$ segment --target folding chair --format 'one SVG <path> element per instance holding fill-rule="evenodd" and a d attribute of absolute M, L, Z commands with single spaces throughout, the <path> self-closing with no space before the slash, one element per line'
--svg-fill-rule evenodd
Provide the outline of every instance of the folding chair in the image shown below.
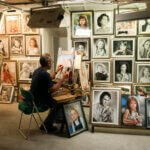
<path fill-rule="evenodd" d="M 22 88 L 20 88 L 22 98 L 24 99 L 20 102 L 19 103 L 18 107 L 21 112 L 21 116 L 20 118 L 19 125 L 18 129 L 21 135 L 26 139 L 28 139 L 30 131 L 31 124 L 32 120 L 33 117 L 39 129 L 40 127 L 40 126 L 38 122 L 35 117 L 35 116 L 34 112 L 35 113 L 38 115 L 40 122 L 43 126 L 46 133 L 47 133 L 47 130 L 43 122 L 42 118 L 39 113 L 48 110 L 48 107 L 46 106 L 36 106 L 35 101 L 34 103 L 34 98 L 31 92 L 29 91 L 27 91 Z M 24 135 L 26 134 L 22 131 L 21 126 L 23 115 L 23 114 L 30 115 L 30 119 L 28 128 L 27 135 Z"/>

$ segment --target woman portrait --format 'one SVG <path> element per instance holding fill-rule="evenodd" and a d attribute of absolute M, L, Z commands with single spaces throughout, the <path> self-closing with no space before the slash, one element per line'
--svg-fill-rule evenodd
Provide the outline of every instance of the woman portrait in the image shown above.
<path fill-rule="evenodd" d="M 113 34 L 113 12 L 109 11 L 111 12 L 107 11 L 109 12 L 98 11 L 100 12 L 94 12 L 94 30 L 95 34 Z"/>
<path fill-rule="evenodd" d="M 115 82 L 122 83 L 127 83 L 130 82 L 128 83 L 132 82 L 132 60 L 120 61 L 122 60 L 118 61 L 115 61 Z"/>
<path fill-rule="evenodd" d="M 90 12 L 83 12 L 79 13 L 80 12 L 76 13 L 72 13 L 72 27 L 73 35 L 71 36 L 76 37 L 89 37 L 91 34 L 91 25 L 92 19 L 91 21 L 92 17 L 92 13 Z"/>
<path fill-rule="evenodd" d="M 22 36 L 11 36 L 11 50 L 10 51 L 12 56 L 21 56 L 25 54 L 24 49 L 24 37 Z"/>
<path fill-rule="evenodd" d="M 143 60 L 145 60 L 150 59 L 150 38 L 146 37 L 142 37 L 138 39 L 138 43 L 139 47 L 138 52 L 138 59 Z"/>
<path fill-rule="evenodd" d="M 150 65 L 140 65 L 142 66 L 139 65 L 137 70 L 138 72 L 138 77 L 137 75 L 138 79 L 138 83 L 150 83 Z"/>
<path fill-rule="evenodd" d="M 108 38 L 95 38 L 94 41 L 94 51 L 93 55 L 94 53 L 93 58 L 105 58 L 109 57 L 109 53 L 108 55 L 109 51 L 108 46 L 109 48 L 108 43 L 109 43 Z"/>
<path fill-rule="evenodd" d="M 26 55 L 29 56 L 40 56 L 41 52 L 40 51 L 40 36 L 36 35 L 38 36 L 26 36 Z"/>
<path fill-rule="evenodd" d="M 150 34 L 150 18 L 146 18 L 148 19 L 139 20 L 139 34 Z"/>
<path fill-rule="evenodd" d="M 8 37 L 0 37 L 0 55 L 4 57 L 2 58 L 9 58 L 8 44 Z"/>
<path fill-rule="evenodd" d="M 134 55 L 134 48 L 135 50 L 134 46 L 134 42 L 135 44 L 134 39 L 113 39 L 113 43 L 111 44 L 113 44 L 112 48 L 113 46 L 112 56 L 115 57 L 133 57 Z"/>

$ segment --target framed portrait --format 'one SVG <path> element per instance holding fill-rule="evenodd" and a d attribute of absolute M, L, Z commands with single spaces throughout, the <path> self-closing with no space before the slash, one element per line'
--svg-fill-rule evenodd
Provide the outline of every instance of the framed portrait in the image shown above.
<path fill-rule="evenodd" d="M 146 127 L 149 128 L 150 128 L 150 98 L 146 98 Z"/>
<path fill-rule="evenodd" d="M 116 88 L 105 88 L 107 87 L 100 88 L 96 87 L 92 89 L 92 102 L 91 113 L 92 111 L 91 118 L 91 123 L 94 125 L 112 126 L 119 126 L 120 124 L 120 114 L 119 116 L 120 110 L 120 89 Z"/>
<path fill-rule="evenodd" d="M 0 22 L 0 34 L 5 34 L 6 33 L 5 30 L 5 19 L 4 14 L 2 14 Z"/>
<path fill-rule="evenodd" d="M 79 71 L 80 78 L 81 86 L 83 91 L 90 91 L 90 88 L 87 76 L 87 72 L 85 64 L 85 62 L 82 62 L 81 65 L 81 67 Z"/>
<path fill-rule="evenodd" d="M 0 103 L 11 103 L 13 98 L 14 90 L 14 86 L 10 85 L 2 85 L 0 91 Z"/>
<path fill-rule="evenodd" d="M 106 11 L 94 11 L 94 25 L 93 30 L 94 28 L 94 34 L 113 34 L 114 20 L 114 12 L 112 11 L 108 11 L 108 10 Z"/>
<path fill-rule="evenodd" d="M 22 30 L 24 34 L 39 34 L 39 29 L 35 28 L 31 28 L 27 25 L 30 18 L 30 14 L 28 13 L 23 13 L 23 17 Z"/>
<path fill-rule="evenodd" d="M 120 59 L 115 59 L 113 65 L 114 63 L 113 71 L 114 75 L 113 73 L 114 83 L 132 83 L 133 81 L 133 69 L 134 71 L 133 67 L 134 69 L 133 64 L 133 60 L 131 59 L 124 59 L 118 60 Z"/>
<path fill-rule="evenodd" d="M 85 115 L 83 109 L 81 105 L 81 103 L 80 99 L 76 99 L 78 100 L 70 101 L 70 102 L 63 105 L 63 108 L 65 116 L 67 127 L 68 133 L 70 137 L 80 133 L 88 129 L 86 120 Z"/>
<path fill-rule="evenodd" d="M 7 85 L 17 85 L 17 72 L 16 65 L 16 61 L 3 61 L 1 71 L 1 80 L 2 84 Z"/>
<path fill-rule="evenodd" d="M 86 96 L 82 96 L 81 100 L 82 106 L 89 107 L 91 102 L 90 97 L 89 95 L 84 95 Z"/>
<path fill-rule="evenodd" d="M 72 12 L 71 15 L 71 24 L 72 36 L 73 38 L 78 37 L 76 38 L 85 37 L 90 37 L 92 34 L 92 12 L 90 11 L 82 11 L 80 12 Z"/>
<path fill-rule="evenodd" d="M 113 86 L 121 89 L 121 93 L 122 95 L 126 94 L 127 95 L 131 95 L 132 93 L 132 89 L 131 85 L 115 85 Z"/>
<path fill-rule="evenodd" d="M 137 21 L 124 21 L 122 22 L 116 22 L 116 36 L 124 36 L 122 37 L 129 36 L 136 36 L 137 34 Z"/>
<path fill-rule="evenodd" d="M 150 86 L 148 85 L 146 85 L 142 84 L 144 85 L 139 84 L 141 85 L 136 84 L 135 86 L 134 84 L 134 95 L 145 96 L 146 97 L 150 97 Z"/>
<path fill-rule="evenodd" d="M 31 80 L 34 70 L 38 68 L 38 60 L 33 60 L 29 59 L 31 60 L 19 60 L 18 63 L 18 80 L 21 81 L 31 81 Z"/>
<path fill-rule="evenodd" d="M 149 62 L 150 58 L 150 37 L 138 37 L 138 43 L 137 56 L 137 60 L 146 60 L 144 61 L 148 60 Z"/>
<path fill-rule="evenodd" d="M 142 35 L 146 34 L 150 34 L 150 18 L 146 18 L 148 19 L 143 19 L 138 21 L 138 34 L 144 34 Z"/>
<path fill-rule="evenodd" d="M 108 37 L 102 36 L 104 37 L 93 37 L 93 42 L 92 46 L 93 44 L 92 51 L 92 58 L 109 58 L 110 44 L 110 42 L 108 41 L 110 41 Z"/>
<path fill-rule="evenodd" d="M 82 59 L 83 60 L 89 60 L 90 58 L 90 39 L 88 38 L 84 39 L 86 38 L 82 39 L 73 39 L 73 47 L 76 49 L 74 50 L 80 53 L 81 52 L 82 54 L 82 51 L 84 55 Z"/>
<path fill-rule="evenodd" d="M 140 128 L 144 128 L 145 126 L 145 97 L 139 96 L 123 95 L 122 94 L 121 101 L 121 123 L 123 127 Z M 131 106 L 135 105 L 134 106 L 134 107 Z"/>
<path fill-rule="evenodd" d="M 11 35 L 10 38 L 10 56 L 24 56 L 25 54 L 25 47 L 24 36 L 22 35 Z"/>
<path fill-rule="evenodd" d="M 26 36 L 26 56 L 40 56 L 42 52 L 41 51 L 41 46 L 40 35 L 29 35 L 31 36 Z"/>
<path fill-rule="evenodd" d="M 9 58 L 9 49 L 8 44 L 9 46 L 8 39 L 9 41 L 8 36 L 0 36 L 0 55 L 2 55 L 4 59 L 7 58 L 5 59 Z"/>
<path fill-rule="evenodd" d="M 96 60 L 98 61 L 93 61 L 93 81 L 94 83 L 101 82 L 106 82 L 104 83 L 109 82 L 110 82 L 110 61 L 108 60 Z"/>
<path fill-rule="evenodd" d="M 5 16 L 6 24 L 6 33 L 9 34 L 17 34 L 21 33 L 21 16 L 18 14 L 14 15 L 7 15 Z"/>
<path fill-rule="evenodd" d="M 136 56 L 135 55 L 135 39 L 133 38 L 114 38 L 112 41 L 112 57 L 116 57 L 114 58 L 119 57 L 119 58 L 122 57 L 130 57 L 128 58 Z"/>
<path fill-rule="evenodd" d="M 145 62 L 141 63 L 137 63 L 137 83 L 145 83 L 146 84 L 150 83 L 150 64 L 148 63 L 143 63 Z"/>

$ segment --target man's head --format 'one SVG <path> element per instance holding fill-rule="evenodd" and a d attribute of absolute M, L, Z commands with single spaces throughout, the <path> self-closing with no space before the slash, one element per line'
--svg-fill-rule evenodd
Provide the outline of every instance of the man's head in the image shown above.
<path fill-rule="evenodd" d="M 46 70 L 51 69 L 52 61 L 51 56 L 50 58 L 50 54 L 46 53 L 44 54 L 40 57 L 40 61 L 41 67 L 48 69 Z"/>

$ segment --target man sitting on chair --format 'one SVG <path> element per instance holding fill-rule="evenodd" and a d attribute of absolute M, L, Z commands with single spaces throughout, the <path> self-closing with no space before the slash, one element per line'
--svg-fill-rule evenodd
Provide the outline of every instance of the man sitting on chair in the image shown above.
<path fill-rule="evenodd" d="M 58 66 L 57 71 L 51 74 L 51 75 L 46 71 L 50 69 L 51 69 L 52 61 L 52 60 L 49 54 L 43 54 L 40 58 L 40 64 L 41 66 L 35 70 L 32 77 L 31 88 L 32 89 L 30 89 L 33 95 L 35 100 L 35 104 L 38 106 L 46 106 L 52 109 L 47 117 L 44 122 L 44 124 L 48 131 L 54 131 L 58 129 L 54 126 L 53 127 L 53 123 L 56 117 L 57 112 L 58 112 L 61 107 L 61 105 L 56 103 L 53 98 L 52 99 L 51 93 L 59 89 L 61 86 L 65 78 L 67 78 L 67 73 L 65 72 L 60 80 L 55 84 L 53 84 L 52 79 L 56 77 L 55 76 L 62 68 L 62 66 Z M 45 127 L 41 126 L 40 130 L 45 129 L 43 128 Z"/>

